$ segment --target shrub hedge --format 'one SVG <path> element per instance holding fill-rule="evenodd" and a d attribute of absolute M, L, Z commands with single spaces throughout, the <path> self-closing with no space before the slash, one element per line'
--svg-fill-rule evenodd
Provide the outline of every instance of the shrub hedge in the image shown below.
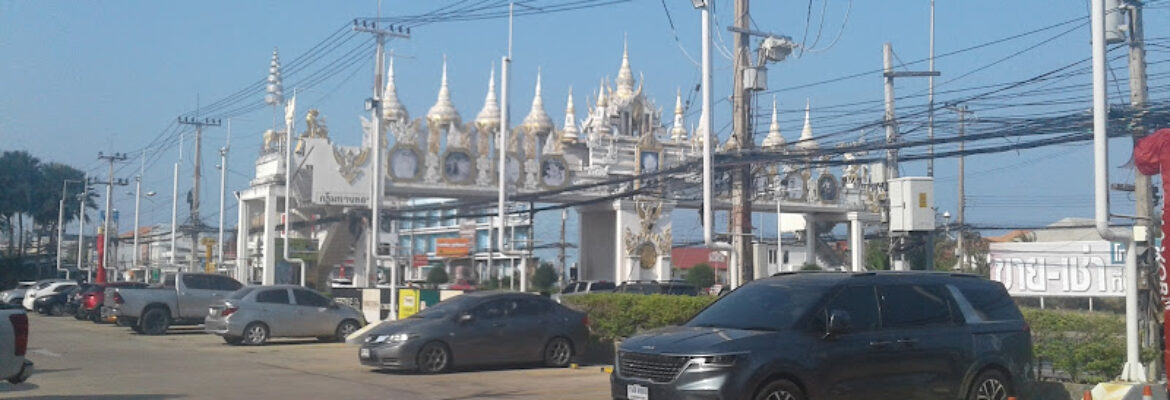
<path fill-rule="evenodd" d="M 610 293 L 611 294 L 594 294 L 564 297 L 563 302 L 566 306 L 587 313 L 590 320 L 592 333 L 596 339 L 603 341 L 611 341 L 631 336 L 640 331 L 671 325 L 682 324 L 717 298 L 709 296 L 646 295 Z"/>
<path fill-rule="evenodd" d="M 1062 380 L 1067 379 L 1077 383 L 1093 383 L 1110 380 L 1118 376 L 1125 359 L 1125 347 L 1124 316 L 1112 313 L 1041 309 L 1022 307 L 1022 311 L 1032 330 L 1034 354 L 1038 365 L 1049 363 L 1054 371 L 1058 371 L 1057 378 Z M 1148 362 L 1157 355 L 1148 351 L 1142 354 L 1142 362 Z M 1059 376 L 1061 371 L 1068 376 Z"/>

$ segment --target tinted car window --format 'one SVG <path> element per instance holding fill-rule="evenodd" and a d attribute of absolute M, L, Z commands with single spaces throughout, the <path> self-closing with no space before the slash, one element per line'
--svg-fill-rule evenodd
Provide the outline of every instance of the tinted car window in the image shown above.
<path fill-rule="evenodd" d="M 188 289 L 211 290 L 213 289 L 212 285 L 207 276 L 203 275 L 183 275 L 183 283 Z"/>
<path fill-rule="evenodd" d="M 328 307 L 331 303 L 328 299 L 316 293 L 303 289 L 293 289 L 295 300 L 298 305 L 314 307 Z"/>
<path fill-rule="evenodd" d="M 853 286 L 844 288 L 835 295 L 833 299 L 828 302 L 825 307 L 816 314 L 813 325 L 815 330 L 820 331 L 826 330 L 829 317 L 833 311 L 843 311 L 848 313 L 851 321 L 849 332 L 862 332 L 877 329 L 879 325 L 879 313 L 877 305 L 877 300 L 874 288 L 870 286 Z"/>
<path fill-rule="evenodd" d="M 212 290 L 229 291 L 233 291 L 238 290 L 243 287 L 243 285 L 229 277 L 216 275 L 206 276 L 208 281 L 211 281 Z"/>
<path fill-rule="evenodd" d="M 263 291 L 256 295 L 256 302 L 260 303 L 289 304 L 289 298 L 287 289 L 273 289 L 269 290 Z"/>
<path fill-rule="evenodd" d="M 237 300 L 242 299 L 255 290 L 255 287 L 246 287 L 248 288 L 243 288 L 232 293 L 228 298 Z"/>
<path fill-rule="evenodd" d="M 513 311 L 513 316 L 538 316 L 548 311 L 549 309 L 548 305 L 545 301 L 534 299 L 520 299 L 515 301 L 515 308 Z"/>
<path fill-rule="evenodd" d="M 69 285 L 61 285 L 56 287 L 53 291 L 55 293 L 61 293 L 66 291 L 72 288 L 74 288 L 77 286 Z"/>
<path fill-rule="evenodd" d="M 959 285 L 959 290 L 964 298 L 969 302 L 981 321 L 993 321 L 1020 320 L 1024 318 L 1002 285 L 997 284 Z"/>
<path fill-rule="evenodd" d="M 468 297 L 464 296 L 457 296 L 448 300 L 444 300 L 433 306 L 427 307 L 409 318 L 418 318 L 435 319 L 442 318 L 453 313 L 462 312 L 472 300 Z"/>
<path fill-rule="evenodd" d="M 493 300 L 480 305 L 476 307 L 472 310 L 472 314 L 478 319 L 495 319 L 503 317 L 509 305 L 510 301 L 506 300 Z"/>
<path fill-rule="evenodd" d="M 716 327 L 755 330 L 778 330 L 790 328 L 797 319 L 805 315 L 813 305 L 824 297 L 827 287 L 821 286 L 798 285 L 790 282 L 774 281 L 758 281 L 741 287 L 721 298 L 691 319 L 684 325 L 698 327 Z"/>
<path fill-rule="evenodd" d="M 172 274 L 167 274 L 164 278 L 163 283 L 163 287 L 168 288 L 174 288 L 176 285 L 176 276 Z"/>
<path fill-rule="evenodd" d="M 612 290 L 616 288 L 616 284 L 612 282 L 594 282 L 590 287 L 589 291 L 608 290 Z"/>
<path fill-rule="evenodd" d="M 940 286 L 910 285 L 880 286 L 882 326 L 890 328 L 900 328 L 944 325 L 952 323 L 951 308 L 945 291 Z"/>
<path fill-rule="evenodd" d="M 562 290 L 562 293 L 567 294 L 576 292 L 578 287 L 581 284 L 577 283 L 571 283 Z"/>

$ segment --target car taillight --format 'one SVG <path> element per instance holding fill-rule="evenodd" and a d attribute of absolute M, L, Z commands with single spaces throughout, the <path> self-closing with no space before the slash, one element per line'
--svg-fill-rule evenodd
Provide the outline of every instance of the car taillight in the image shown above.
<path fill-rule="evenodd" d="M 120 293 L 115 292 L 113 298 L 114 302 L 117 304 L 123 304 L 124 300 L 120 294 Z"/>
<path fill-rule="evenodd" d="M 239 307 L 225 307 L 221 312 L 220 316 L 225 317 L 226 317 L 232 314 L 237 311 L 238 311 Z"/>
<path fill-rule="evenodd" d="M 23 313 L 9 315 L 9 318 L 15 334 L 15 339 L 14 352 L 16 356 L 24 356 L 26 353 L 28 341 L 28 320 L 27 315 Z"/>

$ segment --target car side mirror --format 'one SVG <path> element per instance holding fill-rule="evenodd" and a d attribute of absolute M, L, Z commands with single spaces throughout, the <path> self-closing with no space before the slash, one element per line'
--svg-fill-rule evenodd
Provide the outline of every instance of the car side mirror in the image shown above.
<path fill-rule="evenodd" d="M 475 318 L 470 313 L 460 314 L 459 321 L 462 323 L 466 323 L 471 321 Z"/>
<path fill-rule="evenodd" d="M 841 310 L 833 310 L 830 312 L 828 324 L 826 331 L 826 337 L 834 335 L 838 335 L 848 333 L 851 329 L 851 316 L 847 311 Z"/>

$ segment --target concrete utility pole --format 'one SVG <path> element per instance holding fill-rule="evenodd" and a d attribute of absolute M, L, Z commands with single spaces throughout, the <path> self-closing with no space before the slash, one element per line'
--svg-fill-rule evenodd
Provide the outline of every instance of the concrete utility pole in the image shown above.
<path fill-rule="evenodd" d="M 131 268 L 136 268 L 138 265 L 139 241 L 141 186 L 142 177 L 144 170 L 145 154 L 140 154 L 140 169 L 138 175 L 135 176 L 135 197 L 134 220 L 132 261 Z M 149 282 L 149 270 L 144 268 L 144 282 Z"/>
<path fill-rule="evenodd" d="M 83 191 L 78 195 L 79 207 L 78 219 L 79 223 L 78 232 L 78 246 L 77 267 L 80 272 L 87 254 L 85 250 L 84 233 L 84 227 L 86 202 L 89 194 L 89 176 L 87 172 L 83 180 Z M 86 268 L 87 274 L 87 282 L 92 282 L 92 268 Z"/>
<path fill-rule="evenodd" d="M 957 225 L 956 230 L 958 234 L 957 245 L 958 269 L 962 271 L 966 271 L 966 265 L 965 260 L 966 256 L 964 244 L 963 235 L 965 220 L 965 156 L 961 154 L 965 149 L 965 132 L 966 116 L 969 112 L 966 106 L 962 105 L 956 109 L 959 119 L 959 127 L 958 131 L 959 141 L 958 174 L 958 194 Z"/>
<path fill-rule="evenodd" d="M 63 270 L 63 263 L 62 254 L 64 234 L 64 215 L 65 203 L 67 195 L 67 188 L 69 183 L 82 183 L 78 180 L 66 179 L 63 182 L 62 196 L 60 202 L 59 217 L 57 226 L 58 230 L 56 260 L 56 267 L 57 271 Z M 65 269 L 66 273 L 66 279 L 69 279 L 69 271 Z M 79 229 L 79 238 L 81 234 Z"/>
<path fill-rule="evenodd" d="M 928 134 L 929 144 L 928 149 L 929 157 L 927 163 L 927 177 L 934 177 L 934 83 L 934 75 L 928 76 Z M 930 0 L 930 26 L 929 55 L 929 71 L 935 71 L 935 0 Z"/>
<path fill-rule="evenodd" d="M 884 124 L 886 128 L 886 143 L 892 145 L 898 142 L 900 138 L 897 129 L 897 123 L 895 110 L 894 77 L 935 77 L 940 75 L 939 71 L 911 72 L 894 72 L 893 67 L 893 54 L 892 45 L 888 42 L 883 45 L 883 69 L 885 100 L 885 107 Z M 898 151 L 894 146 L 887 150 L 885 166 L 885 178 L 887 182 L 891 179 L 897 178 L 899 174 L 898 159 Z M 902 261 L 900 252 L 896 251 L 897 238 L 891 235 L 890 240 L 890 257 L 891 265 L 898 269 L 898 261 Z M 927 250 L 927 269 L 933 269 L 933 250 Z M 933 232 L 926 237 L 928 249 L 933 249 Z M 887 206 L 885 213 L 889 212 Z"/>
<path fill-rule="evenodd" d="M 751 94 L 745 87 L 744 76 L 747 69 L 751 67 L 749 54 L 750 35 L 743 30 L 750 30 L 749 0 L 735 0 L 734 13 L 734 26 L 740 30 L 734 34 L 733 83 L 732 100 L 733 112 L 733 140 L 737 141 L 736 145 L 742 152 L 754 148 L 753 127 L 751 115 Z M 751 166 L 737 167 L 732 173 L 732 211 L 729 219 L 732 247 L 739 261 L 738 283 L 744 283 L 753 279 L 754 265 L 751 242 L 752 232 L 751 225 L 752 205 L 751 201 L 752 187 Z"/>
<path fill-rule="evenodd" d="M 1129 78 L 1131 107 L 1134 111 L 1134 117 L 1130 124 L 1134 146 L 1146 136 L 1148 131 L 1144 122 L 1148 93 L 1144 39 L 1143 6 L 1140 1 L 1134 1 L 1127 7 L 1129 14 Z M 1155 203 L 1152 198 L 1151 177 L 1144 175 L 1135 169 L 1134 193 L 1136 212 L 1135 225 L 1146 225 L 1147 236 L 1158 231 L 1158 225 L 1154 211 Z M 1158 326 L 1157 318 L 1147 318 L 1146 324 L 1147 328 L 1146 345 L 1155 349 L 1159 349 Z M 1150 258 L 1142 257 L 1137 260 L 1139 271 L 1146 271 L 1156 277 L 1158 273 L 1157 265 L 1150 265 Z M 1148 238 L 1137 238 L 1134 251 L 1143 254 L 1151 246 Z M 1161 303 L 1157 301 L 1146 302 L 1146 307 L 1153 307 Z M 1147 316 L 1154 314 L 1143 310 L 1142 315 Z M 1159 368 L 1158 363 L 1153 363 L 1154 368 Z"/>
<path fill-rule="evenodd" d="M 194 251 L 198 246 L 198 232 L 201 225 L 199 209 L 200 199 L 201 161 L 201 136 L 203 127 L 208 126 L 217 127 L 221 125 L 221 120 L 217 119 L 204 118 L 200 120 L 190 117 L 185 117 L 179 116 L 178 123 L 182 125 L 193 125 L 196 129 L 195 135 L 194 168 L 193 186 L 191 194 L 190 211 L 190 219 L 192 230 L 192 242 L 190 262 L 190 268 L 194 270 L 196 263 L 196 252 Z"/>
<path fill-rule="evenodd" d="M 110 249 L 109 247 L 111 231 L 112 203 L 112 189 L 114 185 L 124 186 L 129 184 L 125 179 L 114 180 L 113 176 L 113 166 L 115 162 L 127 160 L 125 153 L 115 153 L 112 155 L 105 155 L 99 151 L 98 159 L 108 161 L 108 172 L 107 181 L 103 183 L 99 182 L 92 182 L 90 183 L 105 184 L 107 189 L 106 193 L 105 216 L 102 230 L 103 234 L 102 251 L 102 256 L 99 270 L 96 278 L 98 283 L 104 283 L 106 280 L 105 271 L 109 266 L 109 257 Z"/>
<path fill-rule="evenodd" d="M 231 126 L 231 121 L 229 118 L 227 129 L 227 137 L 223 148 L 219 149 L 220 161 L 219 167 L 221 175 L 219 203 L 218 242 L 216 264 L 216 268 L 222 268 L 223 264 L 225 241 L 224 242 L 225 206 L 226 184 L 227 156 L 230 148 Z"/>

